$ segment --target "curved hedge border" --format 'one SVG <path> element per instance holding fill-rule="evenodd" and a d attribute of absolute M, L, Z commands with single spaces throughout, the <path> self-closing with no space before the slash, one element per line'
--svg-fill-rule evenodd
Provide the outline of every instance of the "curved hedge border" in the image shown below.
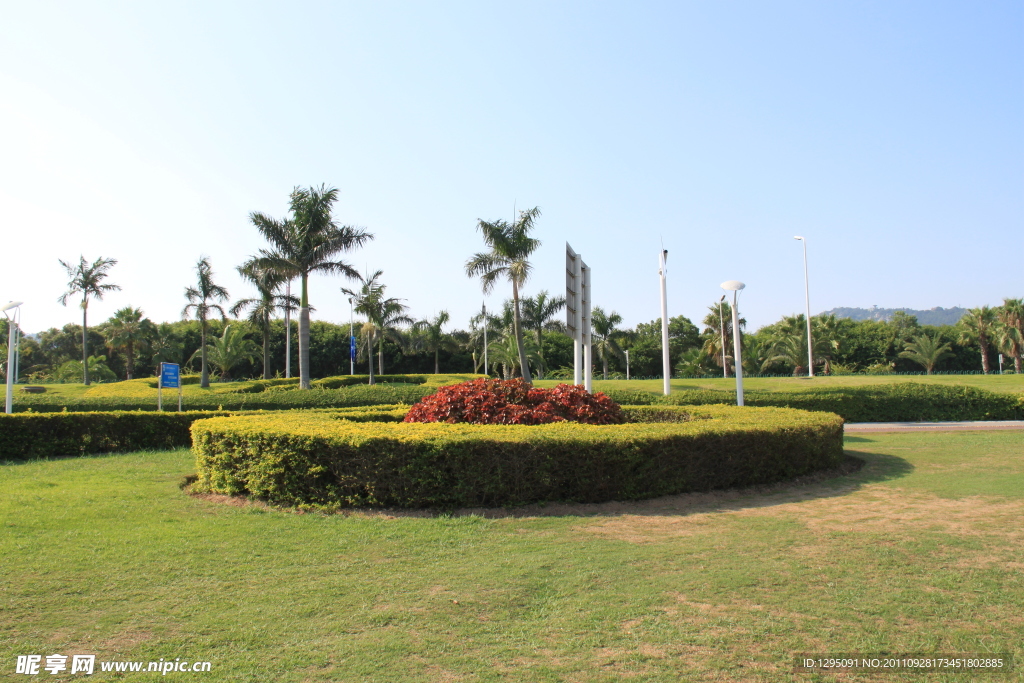
<path fill-rule="evenodd" d="M 847 422 L 887 422 L 1005 420 L 1024 419 L 1024 394 L 1004 394 L 966 386 L 948 386 L 907 382 L 887 385 L 870 385 L 858 387 L 825 387 L 786 391 L 749 390 L 744 392 L 745 404 L 749 406 L 785 407 L 813 411 L 837 413 Z M 735 392 L 710 390 L 676 390 L 668 397 L 640 391 L 611 390 L 606 392 L 613 400 L 621 404 L 707 405 L 735 402 Z"/>
<path fill-rule="evenodd" d="M 99 412 L 68 412 L 0 414 L 0 461 L 23 460 L 35 458 L 154 449 L 180 448 L 191 445 L 190 427 L 196 420 L 218 416 L 251 415 L 251 412 L 209 411 L 166 412 L 146 411 L 103 411 Z M 354 421 L 401 421 L 409 406 L 375 406 L 369 408 L 343 409 L 330 412 Z"/>
<path fill-rule="evenodd" d="M 373 505 L 440 508 L 513 505 L 548 500 L 588 502 L 648 498 L 667 494 L 770 483 L 839 464 L 842 456 L 842 420 L 837 415 L 773 408 L 759 409 L 711 406 L 699 408 L 627 407 L 633 424 L 596 426 L 566 423 L 531 426 L 422 423 L 356 424 L 325 413 L 219 418 L 196 421 L 191 427 L 201 489 L 226 494 L 246 494 L 278 504 L 321 507 Z"/>

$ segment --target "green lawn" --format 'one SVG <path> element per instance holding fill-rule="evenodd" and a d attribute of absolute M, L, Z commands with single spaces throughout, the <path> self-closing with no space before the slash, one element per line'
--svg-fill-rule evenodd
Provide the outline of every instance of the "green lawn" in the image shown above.
<path fill-rule="evenodd" d="M 1024 375 L 1003 375 L 861 375 L 805 377 L 756 378 L 744 378 L 744 388 L 750 390 L 787 391 L 798 391 L 816 387 L 858 386 L 907 382 L 928 383 L 947 385 L 969 386 L 999 392 L 1024 392 Z M 662 380 L 601 380 L 598 372 L 594 377 L 594 388 L 599 391 L 616 390 L 643 390 L 660 394 L 662 390 Z M 675 389 L 704 389 L 735 391 L 735 379 L 714 378 L 710 379 L 671 379 L 671 386 Z M 553 386 L 558 382 L 551 380 L 540 380 L 535 383 L 539 386 Z"/>
<path fill-rule="evenodd" d="M 201 680 L 276 681 L 654 681 L 921 680 L 921 675 L 816 676 L 789 673 L 795 652 L 1013 652 L 1024 657 L 1024 465 L 1021 432 L 962 432 L 849 437 L 848 451 L 868 463 L 856 474 L 765 491 L 679 496 L 642 503 L 585 507 L 551 506 L 520 512 L 529 516 L 320 516 L 192 498 L 178 488 L 183 477 L 194 470 L 191 453 L 183 450 L 0 465 L 0 658 L 3 674 L 14 674 L 15 654 L 96 653 L 99 660 L 209 659 L 214 669 Z M 982 680 L 1022 680 L 1018 672 Z M 39 680 L 79 680 L 43 673 Z"/>

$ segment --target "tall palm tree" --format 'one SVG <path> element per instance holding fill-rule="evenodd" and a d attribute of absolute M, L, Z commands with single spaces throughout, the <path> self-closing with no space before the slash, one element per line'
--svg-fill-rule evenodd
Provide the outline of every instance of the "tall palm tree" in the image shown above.
<path fill-rule="evenodd" d="M 82 293 L 81 305 L 83 317 L 82 335 L 83 356 L 82 367 L 84 385 L 90 385 L 90 367 L 88 362 L 87 321 L 87 312 L 89 296 L 101 301 L 105 292 L 121 290 L 118 285 L 101 282 L 109 276 L 108 270 L 118 263 L 116 259 L 100 257 L 90 264 L 80 255 L 80 262 L 74 265 L 59 260 L 69 278 L 68 289 L 58 300 L 61 305 L 66 305 L 68 298 Z"/>
<path fill-rule="evenodd" d="M 900 357 L 907 358 L 925 368 L 928 375 L 932 374 L 935 367 L 942 359 L 953 355 L 949 343 L 940 344 L 938 334 L 931 336 L 927 334 L 922 334 L 914 337 L 912 341 L 906 343 L 904 351 L 899 354 Z"/>
<path fill-rule="evenodd" d="M 344 288 L 340 291 L 353 298 L 354 311 L 361 313 L 367 317 L 367 323 L 363 325 L 362 332 L 367 339 L 367 353 L 369 361 L 369 384 L 375 384 L 372 349 L 376 341 L 378 348 L 378 372 L 383 375 L 383 342 L 386 335 L 399 340 L 398 325 L 411 325 L 415 323 L 405 312 L 408 308 L 398 299 L 385 297 L 386 286 L 380 280 L 383 270 L 378 270 L 368 277 L 362 277 L 357 272 L 355 276 L 362 284 L 358 291 Z"/>
<path fill-rule="evenodd" d="M 1002 326 L 1001 343 L 1005 353 L 1013 357 L 1016 374 L 1022 374 L 1022 350 L 1024 350 L 1024 299 L 1017 299 L 1004 299 L 1004 304 L 997 309 L 997 315 Z"/>
<path fill-rule="evenodd" d="M 240 363 L 258 358 L 260 354 L 259 347 L 251 340 L 244 337 L 248 332 L 244 324 L 230 324 L 225 326 L 221 336 L 213 338 L 210 345 L 197 350 L 189 360 L 190 364 L 198 353 L 202 355 L 218 370 L 222 380 L 229 379 L 231 370 Z"/>
<path fill-rule="evenodd" d="M 274 314 L 279 310 L 294 311 L 298 305 L 298 298 L 278 293 L 285 280 L 272 270 L 260 267 L 258 259 L 254 256 L 237 268 L 238 274 L 255 286 L 259 297 L 239 300 L 230 309 L 231 316 L 238 317 L 245 309 L 249 311 L 246 320 L 260 330 L 262 338 L 263 379 L 270 379 L 269 347 L 270 329 L 270 322 Z"/>
<path fill-rule="evenodd" d="M 197 278 L 197 287 L 186 287 L 185 295 L 189 303 L 184 308 L 182 312 L 182 319 L 188 319 L 193 313 L 201 326 L 201 343 L 199 351 L 201 355 L 201 388 L 209 388 L 209 374 L 207 364 L 207 343 L 208 321 L 210 314 L 214 312 L 219 313 L 222 320 L 226 320 L 224 309 L 217 302 L 226 302 L 229 297 L 227 290 L 213 282 L 213 273 L 209 258 L 204 256 L 200 258 L 196 266 Z"/>
<path fill-rule="evenodd" d="M 984 374 L 990 374 L 989 349 L 990 345 L 999 323 L 995 310 L 988 306 L 968 310 L 957 323 L 960 332 L 959 343 L 964 344 L 970 344 L 977 343 L 980 347 L 982 367 Z"/>
<path fill-rule="evenodd" d="M 556 314 L 566 306 L 565 296 L 551 297 L 546 290 L 542 290 L 536 296 L 523 298 L 522 305 L 523 323 L 526 329 L 535 331 L 538 350 L 542 363 L 539 372 L 542 378 L 544 371 L 543 344 L 542 330 L 557 330 L 564 326 L 555 319 Z"/>
<path fill-rule="evenodd" d="M 135 355 L 137 350 L 141 352 L 148 346 L 149 340 L 156 332 L 156 327 L 148 318 L 144 318 L 143 310 L 128 306 L 117 311 L 107 323 L 107 345 L 112 350 L 124 350 L 126 358 L 126 373 L 128 381 L 133 378 Z"/>
<path fill-rule="evenodd" d="M 732 339 L 733 335 L 731 319 L 731 305 L 727 302 L 723 301 L 712 304 L 708 307 L 708 313 L 702 321 L 704 328 L 702 334 L 706 336 L 701 350 L 716 364 L 721 368 L 723 355 L 723 344 L 725 351 L 726 374 L 734 364 Z M 745 327 L 746 323 L 745 318 L 740 318 L 738 322 L 742 331 Z"/>
<path fill-rule="evenodd" d="M 615 327 L 622 323 L 622 316 L 613 311 L 609 315 L 599 306 L 593 308 L 591 313 L 592 345 L 597 351 L 602 361 L 603 367 L 603 379 L 608 379 L 608 357 L 613 354 L 624 361 L 624 353 L 618 343 L 618 339 L 623 333 Z"/>
<path fill-rule="evenodd" d="M 337 254 L 354 249 L 373 239 L 373 235 L 360 228 L 337 225 L 332 216 L 332 208 L 338 197 L 338 190 L 322 185 L 318 188 L 295 188 L 291 194 L 290 208 L 292 215 L 291 219 L 280 221 L 257 212 L 250 214 L 250 220 L 272 246 L 272 250 L 261 250 L 257 260 L 261 268 L 269 269 L 285 279 L 299 277 L 301 281 L 301 293 L 299 315 L 299 345 L 300 389 L 310 389 L 308 277 L 312 273 L 339 274 L 354 279 L 358 277 L 357 271 L 344 261 L 332 260 Z"/>
<path fill-rule="evenodd" d="M 428 352 L 433 352 L 435 363 L 434 374 L 439 374 L 439 351 L 443 349 L 449 351 L 455 349 L 455 343 L 442 329 L 450 320 L 450 314 L 443 310 L 432 319 L 425 319 L 414 323 L 414 330 L 422 335 L 423 348 Z"/>
<path fill-rule="evenodd" d="M 480 277 L 484 293 L 490 293 L 498 279 L 508 279 L 512 285 L 514 321 L 514 332 L 523 379 L 528 383 L 532 381 L 523 341 L 519 289 L 528 279 L 532 266 L 527 259 L 542 243 L 529 235 L 540 212 L 538 207 L 521 212 L 513 224 L 501 220 L 490 222 L 479 220 L 477 226 L 489 251 L 475 254 L 465 263 L 468 277 Z"/>

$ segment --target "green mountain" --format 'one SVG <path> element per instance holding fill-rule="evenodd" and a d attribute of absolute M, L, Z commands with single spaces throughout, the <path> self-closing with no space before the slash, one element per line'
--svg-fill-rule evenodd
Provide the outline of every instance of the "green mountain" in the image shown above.
<path fill-rule="evenodd" d="M 879 308 L 874 306 L 870 309 L 862 308 L 839 307 L 824 312 L 824 314 L 833 314 L 839 317 L 855 320 L 869 320 L 888 321 L 896 311 L 902 311 L 917 318 L 919 325 L 954 325 L 969 309 L 958 307 L 947 308 L 937 307 L 926 310 L 920 310 L 901 308 Z"/>

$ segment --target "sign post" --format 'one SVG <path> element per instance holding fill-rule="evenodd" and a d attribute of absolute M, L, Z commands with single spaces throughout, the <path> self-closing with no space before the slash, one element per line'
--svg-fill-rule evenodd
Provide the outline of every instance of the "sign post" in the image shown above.
<path fill-rule="evenodd" d="M 162 388 L 178 388 L 178 411 L 182 412 L 182 392 L 180 376 L 180 369 L 179 365 L 171 363 L 161 362 L 160 367 L 160 374 L 158 380 L 158 410 L 162 411 Z"/>
<path fill-rule="evenodd" d="M 566 242 L 566 324 L 569 334 L 574 339 L 574 385 L 584 384 L 588 392 L 592 390 L 591 316 L 590 312 L 591 304 L 590 268 L 583 262 L 581 257 Z"/>

